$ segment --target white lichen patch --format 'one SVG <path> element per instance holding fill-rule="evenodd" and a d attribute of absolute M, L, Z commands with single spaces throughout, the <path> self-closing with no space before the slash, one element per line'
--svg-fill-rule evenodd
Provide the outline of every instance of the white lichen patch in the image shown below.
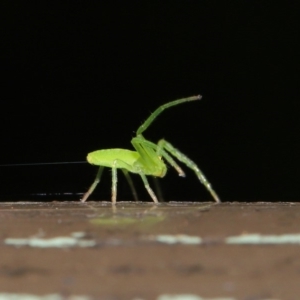
<path fill-rule="evenodd" d="M 168 244 L 178 244 L 176 243 L 191 245 L 197 245 L 202 243 L 202 238 L 201 238 L 197 236 L 191 236 L 182 234 L 180 235 L 158 235 L 154 237 L 154 241 L 155 240 L 158 242 Z"/>
<path fill-rule="evenodd" d="M 158 297 L 157 300 L 238 300 L 235 298 L 222 297 L 214 298 L 203 298 L 197 295 L 191 294 L 174 294 L 176 295 L 163 294 Z"/>
<path fill-rule="evenodd" d="M 253 244 L 258 245 L 264 245 L 268 244 L 272 245 L 279 244 L 277 245 L 296 244 L 300 244 L 300 234 L 294 234 L 272 235 L 250 234 L 245 234 L 237 236 L 230 236 L 224 239 L 213 239 L 214 242 L 218 244 L 239 245 Z M 172 245 L 174 244 L 197 245 L 208 243 L 212 241 L 212 239 L 208 239 L 195 236 L 191 236 L 182 234 L 174 235 L 166 235 L 161 235 L 151 236 L 147 239 L 161 243 Z"/>
<path fill-rule="evenodd" d="M 81 295 L 75 296 L 70 296 L 66 297 L 58 294 L 36 295 L 32 294 L 28 294 L 6 293 L 0 293 L 0 300 L 89 300 L 93 299 L 88 296 L 79 296 Z"/>
<path fill-rule="evenodd" d="M 235 236 L 229 237 L 225 240 L 227 244 L 300 244 L 300 234 L 291 234 L 275 235 L 271 235 L 249 234 L 243 234 L 245 235 Z"/>
<path fill-rule="evenodd" d="M 92 247 L 96 245 L 96 241 L 87 239 L 82 239 L 85 234 L 76 232 L 71 234 L 71 236 L 63 236 L 51 238 L 32 237 L 26 238 L 6 238 L 4 241 L 5 245 L 21 247 L 19 246 L 25 246 L 41 248 L 54 248 L 77 247 Z"/>

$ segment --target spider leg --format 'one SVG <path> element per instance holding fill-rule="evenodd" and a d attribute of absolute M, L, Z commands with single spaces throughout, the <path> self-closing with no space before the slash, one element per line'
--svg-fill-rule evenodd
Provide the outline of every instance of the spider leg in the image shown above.
<path fill-rule="evenodd" d="M 138 198 L 136 190 L 131 177 L 129 173 L 126 169 L 122 169 L 122 170 L 127 181 L 130 187 L 132 193 L 135 200 L 136 201 L 138 201 Z"/>
<path fill-rule="evenodd" d="M 83 196 L 83 198 L 79 201 L 84 202 L 85 202 L 94 190 L 99 182 L 100 182 L 101 177 L 104 167 L 100 166 L 97 173 L 96 177 L 94 181 L 88 190 Z"/>
<path fill-rule="evenodd" d="M 139 174 L 141 177 L 144 183 L 144 185 L 149 194 L 153 201 L 157 204 L 159 203 L 155 194 L 151 188 L 147 179 L 147 178 L 144 173 L 140 172 L 139 173 Z"/>
<path fill-rule="evenodd" d="M 176 100 L 170 102 L 163 105 L 162 105 L 155 110 L 146 120 L 138 129 L 136 133 L 138 134 L 136 135 L 141 135 L 151 124 L 157 117 L 160 114 L 166 109 L 173 106 L 190 101 L 199 100 L 203 97 L 200 95 L 195 95 L 197 96 L 193 96 Z"/>
<path fill-rule="evenodd" d="M 184 154 L 177 149 L 173 147 L 170 143 L 163 139 L 158 142 L 159 147 L 166 150 L 172 155 L 182 162 L 188 167 L 193 170 L 200 181 L 206 188 L 210 193 L 216 202 L 219 203 L 221 202 L 217 194 L 213 189 L 211 185 L 203 173 L 194 162 L 190 159 Z"/>
<path fill-rule="evenodd" d="M 132 139 L 133 141 L 147 146 L 155 150 L 158 156 L 163 157 L 171 166 L 175 168 L 176 172 L 177 171 L 179 176 L 184 177 L 185 177 L 185 173 L 184 172 L 174 159 L 164 150 L 163 145 L 164 144 L 156 144 L 147 140 L 139 138 L 140 137 L 136 137 Z"/>
<path fill-rule="evenodd" d="M 114 206 L 116 204 L 117 190 L 117 168 L 122 169 L 123 172 L 129 184 L 133 194 L 133 195 L 136 201 L 137 199 L 137 194 L 130 176 L 127 170 L 128 168 L 129 170 L 129 165 L 125 162 L 119 159 L 115 159 L 112 165 L 112 199 L 111 199 Z"/>
<path fill-rule="evenodd" d="M 113 163 L 112 170 L 112 196 L 111 200 L 113 205 L 117 204 L 116 203 L 117 191 L 117 169 L 116 164 L 117 166 L 117 161 L 116 159 Z"/>
<path fill-rule="evenodd" d="M 156 194 L 158 199 L 159 199 L 159 202 L 165 202 L 163 195 L 163 194 L 159 180 L 157 177 L 152 177 L 154 188 Z"/>

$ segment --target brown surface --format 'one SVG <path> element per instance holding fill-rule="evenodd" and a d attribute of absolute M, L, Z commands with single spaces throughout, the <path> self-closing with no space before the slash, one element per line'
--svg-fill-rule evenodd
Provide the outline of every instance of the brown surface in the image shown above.
<path fill-rule="evenodd" d="M 40 295 L 55 293 L 63 295 L 87 295 L 95 298 L 112 299 L 133 299 L 139 297 L 145 299 L 154 299 L 162 294 L 194 294 L 206 298 L 225 297 L 248 300 L 269 299 L 300 299 L 300 245 L 226 245 L 222 242 L 225 237 L 247 233 L 276 234 L 299 233 L 300 204 L 262 203 L 253 204 L 231 203 L 216 205 L 196 203 L 171 203 L 154 206 L 150 203 L 119 203 L 114 212 L 108 202 L 90 202 L 86 205 L 77 202 L 27 203 L 0 203 L 1 242 L 0 253 L 0 292 L 25 293 Z M 73 232 L 85 232 L 85 239 L 96 241 L 95 247 L 47 248 L 39 248 L 26 246 L 18 247 L 5 245 L 5 238 L 27 238 L 35 236 L 41 238 L 70 237 Z M 183 234 L 205 238 L 206 245 L 162 244 L 155 241 L 155 237 L 160 234 Z"/>

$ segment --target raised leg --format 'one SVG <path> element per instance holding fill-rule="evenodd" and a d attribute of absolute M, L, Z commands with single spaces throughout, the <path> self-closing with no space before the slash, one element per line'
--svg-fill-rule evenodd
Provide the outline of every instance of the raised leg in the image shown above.
<path fill-rule="evenodd" d="M 177 149 L 173 147 L 170 143 L 164 140 L 160 140 L 158 143 L 159 147 L 165 149 L 172 155 L 182 162 L 188 167 L 193 170 L 200 181 L 206 188 L 210 193 L 216 202 L 219 203 L 221 202 L 216 192 L 213 190 L 211 185 L 206 178 L 203 173 L 194 162 L 181 152 Z"/>
<path fill-rule="evenodd" d="M 85 202 L 94 190 L 99 182 L 100 182 L 101 177 L 104 167 L 100 166 L 95 179 L 94 181 L 88 190 L 84 195 L 82 199 L 79 201 L 84 202 Z"/>
<path fill-rule="evenodd" d="M 155 110 L 145 121 L 138 129 L 136 133 L 137 133 L 137 136 L 141 135 L 151 124 L 155 119 L 158 115 L 166 109 L 170 107 L 175 106 L 182 103 L 190 101 L 199 100 L 203 97 L 200 95 L 195 95 L 197 96 L 193 96 L 176 100 L 170 102 L 163 105 L 162 105 Z"/>

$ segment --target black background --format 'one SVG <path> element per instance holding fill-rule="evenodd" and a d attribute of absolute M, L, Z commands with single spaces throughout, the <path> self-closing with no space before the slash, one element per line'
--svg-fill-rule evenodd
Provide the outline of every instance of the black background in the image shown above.
<path fill-rule="evenodd" d="M 130 141 L 139 125 L 160 105 L 178 98 L 199 94 L 204 98 L 199 102 L 185 104 L 165 111 L 144 135 L 155 142 L 162 138 L 167 139 L 196 162 L 207 176 L 224 201 L 299 201 L 299 179 L 299 22 L 297 10 L 292 1 L 172 1 L 70 1 L 57 4 L 47 1 L 2 1 L 1 52 L 1 164 L 84 160 L 89 151 L 108 148 L 132 148 Z M 68 165 L 0 167 L 1 199 L 27 200 L 32 193 L 46 193 L 52 199 L 68 197 L 64 193 L 76 193 L 68 198 L 78 199 L 77 193 L 83 193 L 93 180 L 97 169 L 87 164 Z M 187 179 L 179 178 L 171 168 L 161 183 L 166 200 L 207 200 L 211 198 L 191 171 L 187 171 Z M 110 172 L 105 170 L 103 181 L 92 199 L 110 199 Z M 131 199 L 130 192 L 120 173 L 118 200 Z M 133 176 L 143 199 L 150 200 L 143 188 L 140 178 Z"/>

